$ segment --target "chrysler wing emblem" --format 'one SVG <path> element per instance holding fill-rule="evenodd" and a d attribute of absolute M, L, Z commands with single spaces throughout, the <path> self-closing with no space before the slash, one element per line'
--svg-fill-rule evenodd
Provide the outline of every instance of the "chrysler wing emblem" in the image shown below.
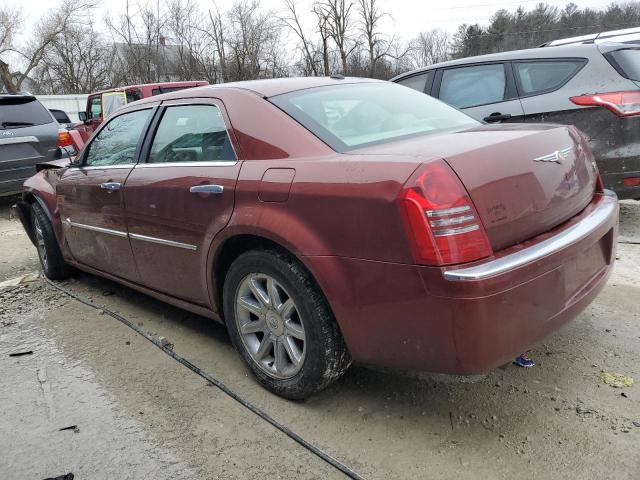
<path fill-rule="evenodd" d="M 563 160 L 567 159 L 571 151 L 572 147 L 568 147 L 561 150 L 557 150 L 549 154 L 535 158 L 534 157 L 533 161 L 538 162 L 545 162 L 556 163 L 561 164 Z"/>

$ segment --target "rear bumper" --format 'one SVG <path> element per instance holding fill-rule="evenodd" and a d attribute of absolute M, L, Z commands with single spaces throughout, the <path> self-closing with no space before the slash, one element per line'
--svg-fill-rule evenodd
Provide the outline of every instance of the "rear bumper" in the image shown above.
<path fill-rule="evenodd" d="M 507 249 L 488 262 L 481 262 L 470 267 L 445 269 L 331 257 L 306 257 L 308 263 L 316 275 L 333 309 L 355 362 L 394 368 L 460 374 L 482 373 L 507 362 L 542 340 L 581 312 L 595 297 L 604 286 L 612 268 L 617 232 L 617 201 L 614 194 L 597 196 L 591 205 L 565 225 L 523 244 Z M 460 279 L 452 276 L 455 272 L 474 273 L 503 265 L 509 260 L 509 267 L 481 277 Z M 539 253 L 522 261 L 523 253 Z"/>

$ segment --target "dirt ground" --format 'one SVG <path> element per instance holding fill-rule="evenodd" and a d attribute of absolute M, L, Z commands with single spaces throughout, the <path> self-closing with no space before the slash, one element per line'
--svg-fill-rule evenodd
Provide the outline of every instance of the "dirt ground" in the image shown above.
<path fill-rule="evenodd" d="M 106 280 L 79 273 L 64 286 L 128 318 L 147 332 L 166 337 L 174 346 L 174 350 L 264 410 L 368 479 L 504 479 L 640 479 L 640 284 L 640 244 L 640 208 L 640 202 L 624 202 L 621 207 L 621 234 L 616 271 L 602 294 L 581 316 L 530 353 L 539 364 L 530 370 L 507 365 L 481 377 L 465 378 L 423 374 L 418 376 L 353 367 L 342 380 L 306 402 L 289 402 L 265 392 L 247 373 L 221 325 L 169 306 Z M 111 317 L 61 294 L 41 280 L 0 291 L 0 479 L 41 479 L 73 472 L 77 479 L 126 479 L 345 478 L 342 474 L 162 352 L 151 343 Z M 9 199 L 0 200 L 0 281 L 38 270 L 37 256 L 17 220 L 10 218 Z M 635 378 L 636 386 L 614 389 L 601 381 L 602 372 L 618 372 Z M 31 350 L 32 354 L 17 357 L 8 355 Z"/>

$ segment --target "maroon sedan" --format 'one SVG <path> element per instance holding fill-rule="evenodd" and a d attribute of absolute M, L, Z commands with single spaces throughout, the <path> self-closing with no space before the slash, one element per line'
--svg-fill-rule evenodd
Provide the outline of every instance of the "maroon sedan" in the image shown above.
<path fill-rule="evenodd" d="M 351 363 L 459 374 L 483 373 L 512 359 L 573 318 L 591 302 L 604 285 L 612 267 L 617 233 L 617 201 L 614 194 L 604 191 L 587 142 L 574 127 L 554 125 L 485 125 L 428 96 L 389 82 L 337 77 L 269 80 L 195 88 L 141 100 L 123 107 L 99 128 L 73 164 L 43 165 L 40 172 L 26 181 L 19 209 L 25 228 L 37 248 L 45 275 L 53 279 L 65 278 L 73 267 L 111 279 L 154 297 L 226 324 L 235 347 L 258 380 L 271 391 L 289 398 L 301 398 L 317 392 L 342 375 Z"/>

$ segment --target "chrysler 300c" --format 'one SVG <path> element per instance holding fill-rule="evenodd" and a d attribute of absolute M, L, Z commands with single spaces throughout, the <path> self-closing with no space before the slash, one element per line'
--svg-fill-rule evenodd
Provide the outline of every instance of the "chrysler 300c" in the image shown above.
<path fill-rule="evenodd" d="M 46 277 L 64 279 L 73 267 L 114 280 L 157 298 L 225 324 L 236 349 L 260 383 L 288 399 L 308 397 L 339 377 L 352 362 L 400 369 L 462 374 L 483 373 L 522 353 L 581 312 L 601 290 L 612 268 L 617 232 L 617 199 L 603 188 L 591 152 L 582 134 L 570 125 L 485 125 L 435 99 L 402 86 L 380 81 L 337 77 L 264 80 L 195 88 L 141 100 L 122 107 L 97 130 L 75 161 L 42 164 L 38 173 L 27 181 L 17 210 L 37 250 Z"/>

